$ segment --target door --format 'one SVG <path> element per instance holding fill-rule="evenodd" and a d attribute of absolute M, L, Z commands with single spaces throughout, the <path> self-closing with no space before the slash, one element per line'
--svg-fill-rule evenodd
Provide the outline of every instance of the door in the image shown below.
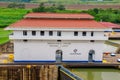
<path fill-rule="evenodd" d="M 62 50 L 57 50 L 56 53 L 56 62 L 62 62 Z"/>
<path fill-rule="evenodd" d="M 95 51 L 94 50 L 90 50 L 88 54 L 88 62 L 93 62 L 93 56 L 95 53 Z"/>

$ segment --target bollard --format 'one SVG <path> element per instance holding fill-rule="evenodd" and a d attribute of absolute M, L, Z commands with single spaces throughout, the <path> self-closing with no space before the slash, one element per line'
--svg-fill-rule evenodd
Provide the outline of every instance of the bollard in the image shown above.
<path fill-rule="evenodd" d="M 8 59 L 9 62 L 13 62 L 14 58 L 14 54 L 9 54 Z"/>
<path fill-rule="evenodd" d="M 120 65 L 118 65 L 118 69 L 120 69 Z"/>
<path fill-rule="evenodd" d="M 3 63 L 8 63 L 8 60 L 3 60 Z"/>

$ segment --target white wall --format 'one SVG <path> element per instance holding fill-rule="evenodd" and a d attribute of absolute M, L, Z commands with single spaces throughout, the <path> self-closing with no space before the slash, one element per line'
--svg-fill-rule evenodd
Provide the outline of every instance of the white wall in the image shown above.
<path fill-rule="evenodd" d="M 90 42 L 89 40 L 83 41 L 62 41 L 60 45 L 57 41 L 48 41 L 32 40 L 28 40 L 28 42 L 23 42 L 23 40 L 14 40 L 14 45 L 15 57 L 15 61 L 53 61 L 57 60 L 55 58 L 56 50 L 61 49 L 63 52 L 63 61 L 88 61 L 88 54 L 90 49 L 96 50 L 95 51 L 94 60 L 97 61 L 101 61 L 102 59 L 102 55 L 104 47 L 104 41 L 100 41 Z M 75 53 L 80 53 L 80 55 L 73 55 L 74 51 L 72 50 L 77 49 L 77 52 Z"/>
<path fill-rule="evenodd" d="M 36 61 L 40 60 L 38 61 L 44 60 L 42 61 L 46 61 L 50 60 L 48 61 L 55 60 L 55 53 L 54 55 L 56 48 L 57 47 L 49 47 L 49 45 L 44 41 L 32 41 L 24 42 L 21 40 L 15 40 L 14 43 L 15 48 L 14 46 L 15 54 L 15 60 L 22 60 L 26 61 L 30 60 L 34 61 L 38 60 Z"/>
<path fill-rule="evenodd" d="M 74 32 L 72 31 L 62 31 L 61 33 L 62 35 L 61 36 L 67 37 L 68 36 L 73 37 L 74 36 Z M 94 31 L 94 35 L 93 38 L 95 36 L 104 37 L 104 32 L 102 31 Z M 19 36 L 23 36 L 23 31 L 14 31 L 14 34 L 18 36 L 19 34 Z M 86 33 L 86 37 L 89 36 L 91 36 L 91 31 L 86 31 L 87 35 Z M 37 30 L 36 32 L 36 36 L 40 36 L 40 31 Z M 45 31 L 45 35 L 43 36 L 49 36 L 49 31 Z M 57 36 L 57 31 L 53 31 L 53 36 Z M 78 31 L 78 36 L 82 36 L 82 31 Z M 28 36 L 32 36 L 31 32 L 33 31 L 28 31 Z"/>
<path fill-rule="evenodd" d="M 95 31 L 94 34 L 94 36 L 103 36 L 104 38 L 104 32 L 101 31 L 97 32 L 99 31 Z"/>
<path fill-rule="evenodd" d="M 74 32 L 72 31 L 63 31 L 61 32 L 61 36 L 57 36 L 57 31 L 53 31 L 53 36 L 49 36 L 49 31 L 45 31 L 45 35 L 44 36 L 40 36 L 40 30 L 36 30 L 36 36 L 32 36 L 32 32 L 31 34 L 32 31 L 28 30 L 27 36 L 23 36 L 23 31 L 14 31 L 14 35 L 10 36 L 11 39 L 34 39 L 38 40 L 36 39 L 41 40 L 51 40 L 49 39 L 54 40 L 60 39 L 63 40 L 106 40 L 109 38 L 106 36 L 104 36 L 104 32 L 102 31 L 94 31 L 94 33 L 92 37 L 91 35 L 91 31 L 87 31 L 86 36 L 82 36 L 82 31 L 78 31 L 78 36 L 74 36 Z"/>
<path fill-rule="evenodd" d="M 94 50 L 95 50 L 94 60 L 97 61 L 102 61 L 102 55 L 104 47 L 104 42 L 102 41 L 96 41 L 92 43 L 88 41 L 73 41 L 75 42 L 71 43 L 71 40 L 70 42 L 71 44 L 69 46 L 64 48 L 63 49 L 64 53 L 63 51 L 64 55 L 63 53 L 63 60 L 67 60 L 67 61 L 71 60 L 80 61 L 88 61 L 88 56 L 89 50 L 93 49 Z M 78 50 L 77 53 L 81 53 L 81 55 L 70 55 L 70 53 L 74 53 L 73 50 L 76 49 Z"/>

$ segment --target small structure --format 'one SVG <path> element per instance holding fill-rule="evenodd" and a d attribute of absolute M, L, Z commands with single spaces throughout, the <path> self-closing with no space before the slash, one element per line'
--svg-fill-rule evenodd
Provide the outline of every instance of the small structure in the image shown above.
<path fill-rule="evenodd" d="M 114 23 L 108 22 L 100 22 L 101 24 L 107 27 L 112 28 L 112 31 L 107 31 L 109 30 L 105 31 L 105 35 L 109 36 L 110 39 L 113 39 L 120 38 L 120 25 Z"/>
<path fill-rule="evenodd" d="M 99 1 L 105 1 L 103 0 L 96 0 Z"/>
<path fill-rule="evenodd" d="M 98 22 L 95 21 L 93 16 L 92 16 L 88 14 L 74 14 L 46 13 L 29 13 L 21 20 L 11 25 L 6 29 L 9 30 L 13 30 L 13 35 L 10 35 L 10 39 L 14 40 L 14 61 L 17 62 L 62 62 L 102 62 L 102 58 L 104 50 L 104 44 L 105 40 L 109 40 L 107 36 L 104 36 L 104 31 L 111 29 L 105 26 L 104 26 Z"/>
<path fill-rule="evenodd" d="M 119 62 L 120 62 L 120 58 L 116 60 L 118 61 Z"/>
<path fill-rule="evenodd" d="M 115 56 L 115 53 L 113 52 L 109 55 L 114 56 Z"/>

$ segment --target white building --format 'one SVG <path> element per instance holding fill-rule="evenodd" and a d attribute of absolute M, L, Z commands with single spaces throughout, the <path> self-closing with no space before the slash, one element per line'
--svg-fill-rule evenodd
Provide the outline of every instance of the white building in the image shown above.
<path fill-rule="evenodd" d="M 111 31 L 107 30 L 109 31 L 105 31 L 105 35 L 109 37 L 109 39 L 113 39 L 118 40 L 120 37 L 120 25 L 118 24 L 113 23 L 109 22 L 100 22 L 101 24 L 108 27 L 112 29 Z"/>
<path fill-rule="evenodd" d="M 11 30 L 13 30 L 13 35 L 10 35 L 10 39 L 13 39 L 14 41 L 14 54 L 15 56 L 14 61 L 17 62 L 61 62 L 59 61 L 66 62 L 102 62 L 102 57 L 104 50 L 104 41 L 108 39 L 108 37 L 104 36 L 104 31 L 108 30 L 109 29 L 98 22 L 96 22 L 92 16 L 88 14 L 67 14 L 49 13 L 30 13 L 26 15 L 23 20 L 21 20 L 11 25 L 6 29 Z"/>

